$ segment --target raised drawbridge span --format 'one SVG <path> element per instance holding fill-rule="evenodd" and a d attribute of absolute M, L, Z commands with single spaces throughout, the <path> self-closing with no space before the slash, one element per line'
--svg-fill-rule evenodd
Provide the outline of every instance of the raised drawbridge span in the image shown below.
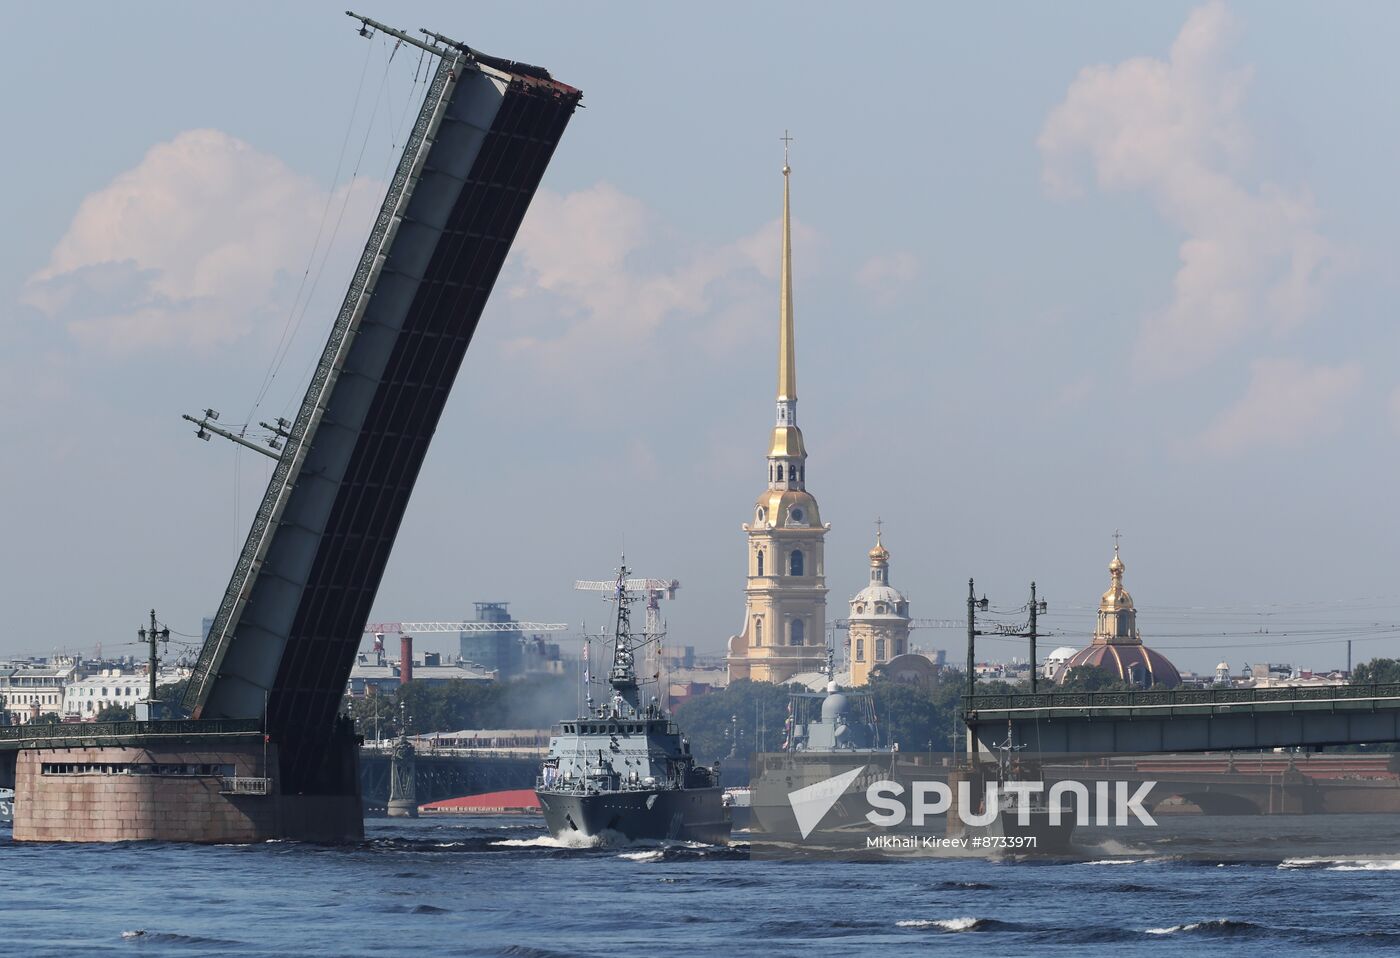
<path fill-rule="evenodd" d="M 305 793 L 344 786 L 346 770 L 328 764 L 341 696 L 405 509 L 455 378 L 508 251 L 581 93 L 539 68 L 485 55 L 435 33 L 421 40 L 355 14 L 364 32 L 381 31 L 422 48 L 438 58 L 426 95 L 330 335 L 297 413 L 192 675 L 184 704 L 200 720 L 260 719 L 279 748 L 282 788 Z"/>

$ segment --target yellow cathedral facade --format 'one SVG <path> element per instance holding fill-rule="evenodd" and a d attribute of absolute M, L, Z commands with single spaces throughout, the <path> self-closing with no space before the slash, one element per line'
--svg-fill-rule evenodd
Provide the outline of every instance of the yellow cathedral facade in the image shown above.
<path fill-rule="evenodd" d="M 751 521 L 741 526 L 747 537 L 746 609 L 743 629 L 729 639 L 727 651 L 728 678 L 782 683 L 799 673 L 817 672 L 826 667 L 826 594 L 823 550 L 829 525 L 823 525 L 816 500 L 806 488 L 806 448 L 798 425 L 791 254 L 790 169 L 786 156 L 782 172 L 784 178 L 778 372 L 776 418 L 767 459 L 767 486 L 754 505 Z"/>
<path fill-rule="evenodd" d="M 873 670 L 884 670 L 895 660 L 908 656 L 911 622 L 908 599 L 891 585 L 889 575 L 889 552 L 883 545 L 881 533 L 877 531 L 877 542 L 868 554 L 870 567 L 870 583 L 851 599 L 848 626 L 848 648 L 850 667 L 849 684 L 854 687 L 869 684 Z"/>

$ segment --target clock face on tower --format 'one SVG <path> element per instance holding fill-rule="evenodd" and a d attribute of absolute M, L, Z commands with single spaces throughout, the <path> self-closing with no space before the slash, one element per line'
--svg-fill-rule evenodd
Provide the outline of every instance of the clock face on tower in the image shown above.
<path fill-rule="evenodd" d="M 797 523 L 802 523 L 804 520 L 804 510 L 800 507 L 794 507 L 790 509 L 789 514 L 792 522 Z"/>

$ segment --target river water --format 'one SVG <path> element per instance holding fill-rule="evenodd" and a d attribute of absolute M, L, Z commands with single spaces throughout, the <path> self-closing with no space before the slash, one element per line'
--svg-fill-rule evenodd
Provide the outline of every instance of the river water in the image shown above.
<path fill-rule="evenodd" d="M 1393 953 L 1400 950 L 1400 864 L 1293 860 L 1248 864 L 1116 857 L 1072 865 L 925 860 L 859 864 L 751 861 L 741 848 L 643 847 L 579 850 L 554 846 L 535 819 L 457 818 L 413 821 L 370 820 L 364 845 L 325 847 L 289 843 L 220 847 L 170 845 L 76 846 L 15 844 L 0 830 L 0 938 L 6 954 L 21 956 L 447 956 L 666 956 L 760 954 L 762 958 L 976 952 L 989 955 L 1082 955 L 1101 947 L 1119 956 L 1176 953 L 1238 955 Z"/>

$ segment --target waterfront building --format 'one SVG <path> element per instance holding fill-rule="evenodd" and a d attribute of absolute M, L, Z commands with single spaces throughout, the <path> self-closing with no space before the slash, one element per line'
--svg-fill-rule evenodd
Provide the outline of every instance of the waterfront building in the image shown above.
<path fill-rule="evenodd" d="M 499 678 L 498 673 L 486 670 L 464 662 L 444 662 L 441 653 L 423 652 L 411 661 L 408 678 L 403 675 L 402 660 L 392 661 L 388 658 L 381 641 L 377 639 L 371 652 L 359 652 L 347 682 L 346 694 L 353 698 L 379 693 L 392 695 L 397 688 L 407 680 L 433 683 L 438 682 L 457 681 L 489 684 Z"/>
<path fill-rule="evenodd" d="M 1066 660 L 1056 676 L 1056 683 L 1062 685 L 1076 672 L 1098 668 L 1116 681 L 1144 687 L 1174 688 L 1182 684 L 1181 676 L 1175 666 L 1161 654 L 1144 645 L 1137 624 L 1133 599 L 1123 585 L 1124 566 L 1115 540 L 1114 556 L 1108 568 L 1111 576 L 1111 586 L 1102 596 L 1092 643 Z"/>
<path fill-rule="evenodd" d="M 12 662 L 0 664 L 0 707 L 10 724 L 25 724 L 47 714 L 58 715 L 63 707 L 64 688 L 72 681 L 77 671 L 77 661 L 66 657 L 59 657 L 49 661 Z"/>
<path fill-rule="evenodd" d="M 93 675 L 71 681 L 63 687 L 61 716 L 66 720 L 94 721 L 99 713 L 108 706 L 131 708 L 148 697 L 150 690 L 148 670 L 125 670 L 118 668 L 106 668 Z M 187 667 L 157 671 L 157 685 L 173 684 L 186 680 L 191 672 Z"/>
<path fill-rule="evenodd" d="M 882 544 L 882 530 L 877 528 L 877 542 L 869 552 L 870 570 L 869 583 L 849 601 L 848 653 L 850 666 L 850 685 L 857 686 L 867 685 L 873 671 L 884 670 L 893 659 L 908 655 L 910 625 L 909 604 L 907 598 L 889 583 L 889 552 Z M 931 671 L 932 663 L 923 656 L 918 657 Z"/>
<path fill-rule="evenodd" d="M 495 672 L 504 677 L 518 675 L 524 670 L 521 636 L 519 632 L 503 629 L 498 631 L 484 632 L 463 632 L 459 634 L 459 657 L 463 663 L 467 663 L 488 672 Z M 509 624 L 514 622 L 506 602 L 475 602 L 476 622 Z"/>
<path fill-rule="evenodd" d="M 779 353 L 776 416 L 767 458 L 767 487 L 753 507 L 752 521 L 741 526 L 746 535 L 747 566 L 745 619 L 741 631 L 728 640 L 727 663 L 730 680 L 745 678 L 782 684 L 799 673 L 820 671 L 825 665 L 826 595 L 824 572 L 824 542 L 829 526 L 823 525 L 815 498 L 807 489 L 807 451 L 798 425 L 792 275 L 790 201 L 790 169 L 785 156 L 780 291 Z"/>
<path fill-rule="evenodd" d="M 1071 646 L 1061 646 L 1053 650 L 1046 658 L 1042 666 L 1042 677 L 1048 681 L 1055 681 L 1066 664 L 1079 650 Z"/>

